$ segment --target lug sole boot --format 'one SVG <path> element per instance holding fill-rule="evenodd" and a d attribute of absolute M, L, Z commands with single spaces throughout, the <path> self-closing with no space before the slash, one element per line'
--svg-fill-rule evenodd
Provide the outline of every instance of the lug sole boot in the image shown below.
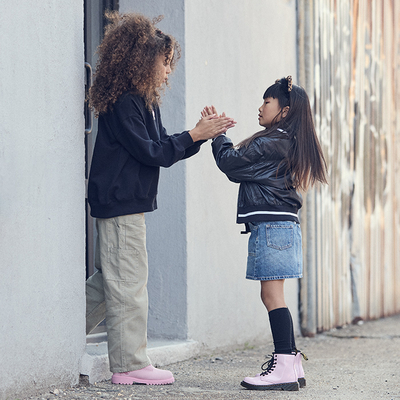
<path fill-rule="evenodd" d="M 246 377 L 240 384 L 247 389 L 254 390 L 272 390 L 295 391 L 299 391 L 299 383 L 294 364 L 295 364 L 295 354 L 273 354 L 272 358 L 268 362 L 268 367 L 260 374 L 254 377 Z"/>

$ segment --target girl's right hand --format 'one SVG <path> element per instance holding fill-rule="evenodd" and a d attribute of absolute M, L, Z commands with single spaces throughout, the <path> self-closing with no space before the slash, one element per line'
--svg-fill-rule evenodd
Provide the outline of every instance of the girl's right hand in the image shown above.
<path fill-rule="evenodd" d="M 228 129 L 235 126 L 236 122 L 231 118 L 225 116 L 214 114 L 203 115 L 202 111 L 202 117 L 193 129 L 189 131 L 189 135 L 190 134 L 194 142 L 201 140 L 206 140 L 211 139 L 223 133 Z"/>

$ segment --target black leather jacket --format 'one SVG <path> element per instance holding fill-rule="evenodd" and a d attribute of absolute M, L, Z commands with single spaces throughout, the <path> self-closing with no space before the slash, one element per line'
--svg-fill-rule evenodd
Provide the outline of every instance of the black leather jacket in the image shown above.
<path fill-rule="evenodd" d="M 238 198 L 237 223 L 243 223 L 261 221 L 289 220 L 299 222 L 297 214 L 302 205 L 302 198 L 296 191 L 292 184 L 290 173 L 285 171 L 288 164 L 284 161 L 290 145 L 290 140 L 287 133 L 279 129 L 265 136 L 259 137 L 252 141 L 248 147 L 235 148 L 229 138 L 224 135 L 217 137 L 212 144 L 213 155 L 218 166 L 232 182 L 240 183 Z"/>

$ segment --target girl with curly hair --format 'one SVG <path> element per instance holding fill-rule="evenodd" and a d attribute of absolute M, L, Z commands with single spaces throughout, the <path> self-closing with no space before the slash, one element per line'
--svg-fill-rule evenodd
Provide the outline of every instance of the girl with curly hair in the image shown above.
<path fill-rule="evenodd" d="M 291 76 L 278 80 L 265 91 L 258 116 L 259 124 L 263 129 L 234 146 L 229 138 L 224 135 L 215 138 L 212 145 L 213 153 L 218 166 L 232 182 L 240 183 L 238 198 L 237 222 L 246 224 L 246 233 L 250 233 L 248 248 L 247 268 L 246 279 L 261 281 L 261 299 L 267 310 L 274 344 L 274 355 L 261 367 L 263 371 L 254 377 L 245 377 L 241 385 L 250 390 L 298 390 L 306 384 L 301 359 L 302 353 L 296 349 L 292 318 L 284 298 L 284 285 L 285 279 L 302 277 L 302 241 L 298 211 L 302 205 L 302 199 L 300 193 L 316 182 L 326 183 L 326 163 L 315 130 L 308 96 L 302 87 L 292 84 Z M 216 113 L 215 108 L 206 107 L 202 112 L 203 117 Z"/>
<path fill-rule="evenodd" d="M 90 91 L 90 103 L 99 118 L 98 131 L 92 161 L 88 187 L 88 197 L 92 216 L 96 218 L 97 236 L 95 264 L 97 270 L 86 282 L 86 305 L 87 333 L 89 333 L 106 317 L 110 368 L 113 373 L 112 382 L 118 384 L 168 384 L 175 382 L 172 373 L 152 366 L 146 352 L 148 301 L 147 287 L 148 265 L 146 246 L 146 231 L 144 213 L 157 209 L 156 198 L 160 167 L 167 167 L 198 152 L 202 143 L 234 126 L 235 122 L 230 118 L 217 118 L 211 115 L 201 119 L 193 129 L 169 136 L 162 124 L 159 107 L 161 90 L 165 86 L 179 56 L 179 46 L 172 36 L 165 34 L 155 27 L 156 22 L 138 14 L 109 13 L 107 17 L 110 21 L 99 49 L 99 58 L 94 83 Z"/>

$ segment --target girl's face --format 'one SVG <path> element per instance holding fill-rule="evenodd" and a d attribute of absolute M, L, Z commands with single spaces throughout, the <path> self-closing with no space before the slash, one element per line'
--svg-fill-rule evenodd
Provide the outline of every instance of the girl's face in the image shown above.
<path fill-rule="evenodd" d="M 159 78 L 159 87 L 161 87 L 165 82 L 166 84 L 168 80 L 168 76 L 171 72 L 171 68 L 170 66 L 173 55 L 173 51 L 168 55 L 162 55 L 158 56 L 156 63 L 156 67 L 157 75 Z"/>
<path fill-rule="evenodd" d="M 274 123 L 279 122 L 282 118 L 286 116 L 287 113 L 286 106 L 283 113 L 281 115 L 282 108 L 280 107 L 278 99 L 270 97 L 264 99 L 263 103 L 259 109 L 259 116 L 258 114 L 259 125 L 268 128 L 272 126 L 272 122 L 274 121 Z"/>

